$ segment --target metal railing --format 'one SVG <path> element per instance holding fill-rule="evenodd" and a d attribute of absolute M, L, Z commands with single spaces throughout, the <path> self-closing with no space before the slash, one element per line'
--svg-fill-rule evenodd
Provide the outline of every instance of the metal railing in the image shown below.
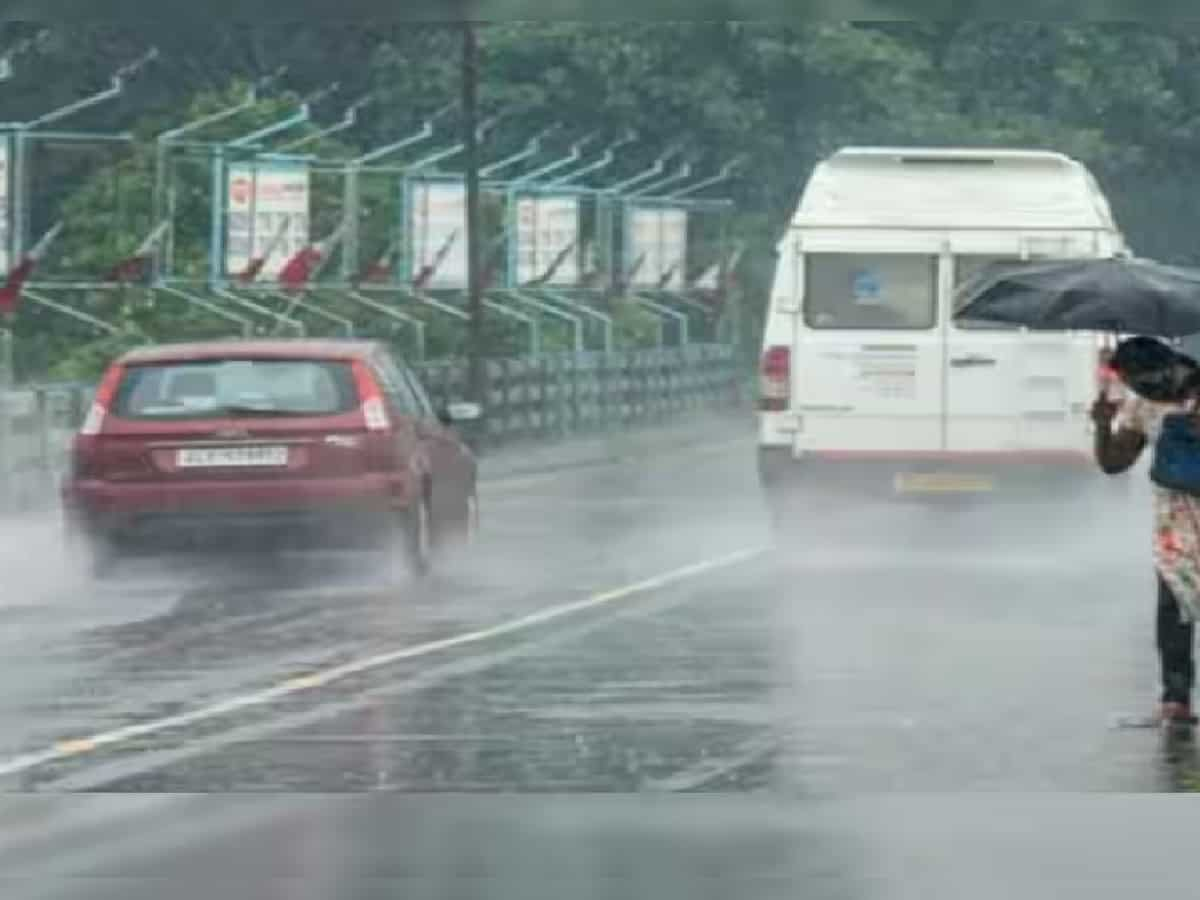
<path fill-rule="evenodd" d="M 732 346 L 695 344 L 685 347 L 621 351 L 548 354 L 533 358 L 512 358 L 487 362 L 488 385 L 485 413 L 477 439 L 481 448 L 493 447 L 521 440 L 545 440 L 576 434 L 632 427 L 699 409 L 736 404 L 742 384 Z M 467 374 L 465 361 L 446 361 L 415 366 L 429 392 L 442 404 L 464 395 Z"/>
<path fill-rule="evenodd" d="M 627 429 L 700 410 L 735 406 L 745 386 L 733 346 L 696 344 L 684 347 L 621 351 L 548 354 L 540 357 L 489 360 L 487 366 L 487 396 L 482 421 L 463 430 L 468 439 L 483 452 L 515 442 L 552 440 L 572 435 Z M 70 441 L 91 405 L 93 386 L 82 384 L 29 385 L 0 395 L 0 512 L 14 512 L 43 507 L 53 500 L 68 466 Z M 433 401 L 441 406 L 466 396 L 467 366 L 463 359 L 414 364 Z"/>
<path fill-rule="evenodd" d="M 0 394 L 0 511 L 25 510 L 41 506 L 53 498 L 63 473 L 67 470 L 70 439 L 78 428 L 91 404 L 92 386 L 80 384 L 57 384 L 22 388 Z"/>

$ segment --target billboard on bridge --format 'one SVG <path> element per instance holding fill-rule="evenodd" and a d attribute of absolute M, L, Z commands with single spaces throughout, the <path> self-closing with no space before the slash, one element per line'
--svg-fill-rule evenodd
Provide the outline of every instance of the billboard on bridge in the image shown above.
<path fill-rule="evenodd" d="M 580 279 L 580 258 L 579 235 L 580 205 L 576 195 L 533 195 L 519 198 L 517 205 L 517 284 L 526 284 L 545 277 L 547 285 L 576 285 Z"/>
<path fill-rule="evenodd" d="M 466 189 L 464 183 L 449 181 L 423 181 L 411 185 L 408 234 L 409 238 L 409 256 L 413 273 L 419 273 L 427 267 L 434 267 L 426 286 L 437 289 L 466 289 L 468 281 Z"/>
<path fill-rule="evenodd" d="M 657 206 L 632 206 L 627 211 L 625 223 L 625 269 L 633 273 L 630 284 L 634 287 L 680 290 L 684 288 L 688 245 L 688 213 L 680 208 Z"/>
<path fill-rule="evenodd" d="M 305 164 L 282 162 L 233 163 L 228 170 L 226 206 L 227 214 L 225 267 L 227 273 L 241 273 L 255 259 L 270 249 L 272 253 L 261 269 L 261 275 L 276 277 L 287 261 L 310 243 L 310 172 Z"/>

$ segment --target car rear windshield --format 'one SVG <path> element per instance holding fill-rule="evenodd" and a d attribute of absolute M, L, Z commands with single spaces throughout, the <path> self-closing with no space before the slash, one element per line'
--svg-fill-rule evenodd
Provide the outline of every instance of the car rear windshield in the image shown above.
<path fill-rule="evenodd" d="M 921 255 L 818 253 L 805 256 L 805 283 L 804 306 L 806 324 L 813 329 L 851 329 L 918 330 L 931 329 L 936 323 L 937 257 Z"/>
<path fill-rule="evenodd" d="M 338 361 L 237 359 L 164 363 L 132 366 L 127 370 L 115 399 L 112 414 L 122 418 L 147 420 L 203 418 L 213 416 L 328 416 L 347 412 L 357 405 L 357 396 L 352 372 L 348 363 Z"/>

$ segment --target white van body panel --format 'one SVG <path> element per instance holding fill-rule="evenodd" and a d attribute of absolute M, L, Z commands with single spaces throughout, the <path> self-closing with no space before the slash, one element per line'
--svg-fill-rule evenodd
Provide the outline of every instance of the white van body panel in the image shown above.
<path fill-rule="evenodd" d="M 1106 200 L 1086 167 L 1060 154 L 1042 151 L 1010 151 L 849 148 L 817 165 L 781 245 L 763 346 L 792 347 L 791 399 L 787 412 L 760 412 L 760 444 L 793 449 L 793 453 L 941 456 L 983 454 L 1088 454 L 1091 440 L 1087 410 L 1097 388 L 1097 334 L 1054 334 L 955 323 L 951 307 L 955 285 L 988 261 L 1106 257 L 1126 249 Z"/>
<path fill-rule="evenodd" d="M 1109 205 L 1086 167 L 1062 154 L 1044 151 L 902 148 L 846 148 L 817 165 L 801 199 L 792 225 L 807 230 L 846 228 L 882 228 L 952 230 L 980 229 L 1033 232 L 1115 231 Z"/>

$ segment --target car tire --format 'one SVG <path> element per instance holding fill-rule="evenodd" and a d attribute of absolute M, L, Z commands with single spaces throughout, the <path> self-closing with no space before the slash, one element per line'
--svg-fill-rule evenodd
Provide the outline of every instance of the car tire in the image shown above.
<path fill-rule="evenodd" d="M 433 525 L 430 505 L 427 494 L 423 493 L 405 514 L 402 531 L 403 559 L 409 573 L 418 577 L 423 577 L 431 571 L 433 560 Z"/>

